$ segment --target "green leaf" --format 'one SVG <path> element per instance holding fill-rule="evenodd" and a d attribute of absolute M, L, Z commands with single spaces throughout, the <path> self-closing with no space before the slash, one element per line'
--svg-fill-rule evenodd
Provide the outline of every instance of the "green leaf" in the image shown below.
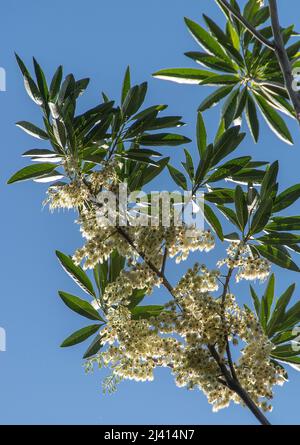
<path fill-rule="evenodd" d="M 19 57 L 17 53 L 15 53 L 15 56 L 20 69 L 24 77 L 24 75 L 27 75 L 29 78 L 30 76 L 30 74 L 24 63 L 20 57 Z"/>
<path fill-rule="evenodd" d="M 207 134 L 205 124 L 201 113 L 199 112 L 198 111 L 197 118 L 197 125 L 196 129 L 197 139 L 197 143 L 198 151 L 200 155 L 202 158 L 206 150 L 207 144 Z"/>
<path fill-rule="evenodd" d="M 97 335 L 92 342 L 83 356 L 84 359 L 86 359 L 96 354 L 101 349 L 102 345 L 102 340 L 100 336 L 98 335 Z"/>
<path fill-rule="evenodd" d="M 218 89 L 204 99 L 198 108 L 198 111 L 202 112 L 216 105 L 225 97 L 232 91 L 233 87 L 232 85 L 230 86 L 224 86 Z"/>
<path fill-rule="evenodd" d="M 290 357 L 294 357 L 297 353 L 297 348 L 299 353 L 300 348 L 298 345 L 296 350 L 295 345 L 289 344 L 284 344 L 286 345 L 281 345 L 272 350 L 272 356 L 277 358 L 280 359 L 287 359 Z"/>
<path fill-rule="evenodd" d="M 300 236 L 295 235 L 288 233 L 281 233 L 273 232 L 270 234 L 268 234 L 261 237 L 257 238 L 257 240 L 264 244 L 279 245 L 291 245 L 300 243 Z"/>
<path fill-rule="evenodd" d="M 246 120 L 251 134 L 255 142 L 257 143 L 259 138 L 259 122 L 257 114 L 256 107 L 254 101 L 250 95 L 249 94 L 247 98 L 246 109 Z"/>
<path fill-rule="evenodd" d="M 95 297 L 95 292 L 92 283 L 87 275 L 80 266 L 76 266 L 70 257 L 57 250 L 55 255 L 58 257 L 59 261 L 63 268 L 70 277 L 87 293 Z"/>
<path fill-rule="evenodd" d="M 238 89 L 234 89 L 230 94 L 226 100 L 223 107 L 222 111 L 221 118 L 224 119 L 225 128 L 228 128 L 232 123 L 235 117 L 236 112 L 237 108 L 238 99 L 239 91 Z"/>
<path fill-rule="evenodd" d="M 34 149 L 27 151 L 21 155 L 23 156 L 21 157 L 34 157 L 43 158 L 41 157 L 48 158 L 55 158 L 60 156 L 60 155 L 53 151 L 45 149 Z"/>
<path fill-rule="evenodd" d="M 185 17 L 185 22 L 189 30 L 196 41 L 201 47 L 209 53 L 214 55 L 224 60 L 228 60 L 228 57 L 222 47 L 215 38 L 210 35 L 206 30 L 196 23 L 189 19 Z"/>
<path fill-rule="evenodd" d="M 204 194 L 204 196 L 205 200 L 216 204 L 222 204 L 233 203 L 234 201 L 234 192 L 232 189 L 220 188 L 215 188 L 210 191 Z"/>
<path fill-rule="evenodd" d="M 261 202 L 252 220 L 250 232 L 252 235 L 260 232 L 264 229 L 268 222 L 272 213 L 273 202 L 272 198 L 266 198 L 265 200 Z"/>
<path fill-rule="evenodd" d="M 75 332 L 65 339 L 61 345 L 61 347 L 69 347 L 82 342 L 98 331 L 98 329 L 102 326 L 99 324 L 95 325 L 95 324 L 83 328 L 79 330 L 75 331 Z"/>
<path fill-rule="evenodd" d="M 29 122 L 25 121 L 20 121 L 16 123 L 16 125 L 30 135 L 39 139 L 45 139 L 45 140 L 49 139 L 48 134 L 33 124 Z"/>
<path fill-rule="evenodd" d="M 257 246 L 259 245 L 255 246 L 255 247 L 263 257 L 264 257 L 273 263 L 285 269 L 288 269 L 297 272 L 299 272 L 300 270 L 296 264 L 292 261 L 290 257 L 281 250 L 275 247 L 269 246 Z"/>
<path fill-rule="evenodd" d="M 211 55 L 204 52 L 198 52 L 193 51 L 189 52 L 186 52 L 185 55 L 193 60 L 197 63 L 205 67 L 207 67 L 215 70 L 224 72 L 229 73 L 235 73 L 236 69 L 233 65 L 228 62 L 230 61 L 225 61 L 217 57 Z"/>
<path fill-rule="evenodd" d="M 136 113 L 139 109 L 143 103 L 144 101 L 147 90 L 147 83 L 145 82 L 140 85 L 137 85 L 129 89 L 129 90 L 125 98 L 121 108 L 123 116 L 127 119 Z"/>
<path fill-rule="evenodd" d="M 225 217 L 239 229 L 240 229 L 239 222 L 234 211 L 230 208 L 228 208 L 222 205 L 217 205 L 218 208 Z"/>
<path fill-rule="evenodd" d="M 158 305 L 150 305 L 148 306 L 138 306 L 134 307 L 131 311 L 132 317 L 134 319 L 145 319 L 158 316 L 164 309 L 164 306 Z"/>
<path fill-rule="evenodd" d="M 59 291 L 59 296 L 68 307 L 75 312 L 89 319 L 96 320 L 104 321 L 97 311 L 94 308 L 91 304 L 86 301 L 81 299 L 78 297 L 62 291 Z"/>
<path fill-rule="evenodd" d="M 94 267 L 93 272 L 95 281 L 98 289 L 102 296 L 104 292 L 108 281 L 108 262 L 107 260 L 102 263 L 99 263 Z"/>
<path fill-rule="evenodd" d="M 266 197 L 271 196 L 275 185 L 276 185 L 279 168 L 279 164 L 278 161 L 276 161 L 270 165 L 267 169 L 263 180 L 261 186 L 261 190 L 260 195 L 263 200 Z"/>
<path fill-rule="evenodd" d="M 278 137 L 289 145 L 293 145 L 293 139 L 287 126 L 284 121 L 274 109 L 268 103 L 261 95 L 256 94 L 256 100 L 260 108 L 262 115 L 267 123 L 271 129 Z"/>
<path fill-rule="evenodd" d="M 250 289 L 251 295 L 253 302 L 256 313 L 258 317 L 259 318 L 260 318 L 261 310 L 261 306 L 259 298 L 256 293 L 253 287 L 250 284 Z"/>
<path fill-rule="evenodd" d="M 158 133 L 156 134 L 146 134 L 140 137 L 139 139 L 139 143 L 144 146 L 175 146 L 189 143 L 192 141 L 190 139 L 184 136 L 176 134 L 166 133 Z"/>
<path fill-rule="evenodd" d="M 130 304 L 128 305 L 128 309 L 132 310 L 133 309 L 144 299 L 146 294 L 144 289 L 135 289 L 133 293 L 130 298 Z"/>
<path fill-rule="evenodd" d="M 239 133 L 240 126 L 234 126 L 225 131 L 222 135 L 216 142 L 214 146 L 214 154 L 211 162 L 213 166 L 217 164 L 228 155 L 234 151 L 238 147 L 245 137 L 245 133 Z"/>
<path fill-rule="evenodd" d="M 235 192 L 235 206 L 237 218 L 239 222 L 241 230 L 244 231 L 245 228 L 248 221 L 248 212 L 247 203 L 243 189 L 239 186 L 237 186 Z"/>
<path fill-rule="evenodd" d="M 274 212 L 278 212 L 288 207 L 294 203 L 299 199 L 300 195 L 300 184 L 297 184 L 287 189 L 279 195 L 278 196 L 275 200 L 274 205 Z"/>
<path fill-rule="evenodd" d="M 268 321 L 270 316 L 271 309 L 274 298 L 275 284 L 275 277 L 273 273 L 270 277 L 267 285 L 266 290 L 262 298 L 261 305 L 260 320 L 265 330 L 266 330 Z"/>
<path fill-rule="evenodd" d="M 43 100 L 41 95 L 35 83 L 32 79 L 32 78 L 28 76 L 25 73 L 24 78 L 24 84 L 26 91 L 31 99 L 38 105 L 40 106 L 43 104 Z"/>
<path fill-rule="evenodd" d="M 178 170 L 174 167 L 170 165 L 167 166 L 170 174 L 176 184 L 184 190 L 188 190 L 187 181 L 184 175 Z"/>
<path fill-rule="evenodd" d="M 231 160 L 230 160 L 216 169 L 212 174 L 207 180 L 208 183 L 219 181 L 223 179 L 232 177 L 232 176 L 238 172 L 244 167 L 251 161 L 251 157 L 249 156 L 243 156 L 245 157 L 235 158 Z"/>
<path fill-rule="evenodd" d="M 191 181 L 193 181 L 195 173 L 194 168 L 193 160 L 188 150 L 184 149 L 185 155 L 185 163 L 182 163 L 183 166 L 188 174 Z"/>
<path fill-rule="evenodd" d="M 131 82 L 130 67 L 128 66 L 126 70 L 125 75 L 123 82 L 122 88 L 121 103 L 123 104 L 128 93 L 131 87 Z"/>
<path fill-rule="evenodd" d="M 23 181 L 39 177 L 51 172 L 55 169 L 56 165 L 51 163 L 41 163 L 39 164 L 31 165 L 23 168 L 14 174 L 7 182 L 7 184 L 11 184 L 15 182 Z"/>
<path fill-rule="evenodd" d="M 48 97 L 48 88 L 46 80 L 44 73 L 42 69 L 34 57 L 33 60 L 33 61 L 35 73 L 39 90 L 43 99 L 45 103 L 47 103 Z"/>
<path fill-rule="evenodd" d="M 273 217 L 272 222 L 270 223 L 266 226 L 266 230 L 271 231 L 277 231 L 300 230 L 300 216 L 293 216 L 289 217 Z"/>
<path fill-rule="evenodd" d="M 148 166 L 146 170 L 143 171 L 142 182 L 141 186 L 142 185 L 144 185 L 150 182 L 164 170 L 168 163 L 170 158 L 166 157 L 156 163 L 156 167 L 152 166 Z"/>
<path fill-rule="evenodd" d="M 63 70 L 62 66 L 59 66 L 56 71 L 52 79 L 50 86 L 49 97 L 51 101 L 55 99 L 56 99 L 57 95 L 58 95 L 62 79 L 63 74 Z"/>
<path fill-rule="evenodd" d="M 209 224 L 216 233 L 220 240 L 223 241 L 224 239 L 223 231 L 222 228 L 221 224 L 219 220 L 211 208 L 211 207 L 206 204 L 204 204 L 204 212 L 205 218 Z"/>
<path fill-rule="evenodd" d="M 214 74 L 209 71 L 191 68 L 172 68 L 170 69 L 164 69 L 152 74 L 154 78 L 155 77 L 159 79 L 172 81 L 177 83 L 188 84 L 198 84 L 204 79 Z"/>
<path fill-rule="evenodd" d="M 288 287 L 286 291 L 279 297 L 276 303 L 275 308 L 273 312 L 267 328 L 268 335 L 271 336 L 276 332 L 278 331 L 284 319 L 284 317 L 285 311 L 292 297 L 295 290 L 296 286 L 297 285 L 293 284 L 292 285 Z"/>
<path fill-rule="evenodd" d="M 233 86 L 239 83 L 240 83 L 240 79 L 238 76 L 234 75 L 224 74 L 225 75 L 220 74 L 220 75 L 211 75 L 205 79 L 200 82 L 200 85 L 215 86 L 217 85 L 222 86 L 230 85 Z"/>
<path fill-rule="evenodd" d="M 298 337 L 299 333 L 295 333 L 294 330 L 288 330 L 290 331 L 285 331 L 277 334 L 276 336 L 272 338 L 272 343 L 276 345 L 278 345 L 284 343 L 289 342 L 293 340 Z"/>

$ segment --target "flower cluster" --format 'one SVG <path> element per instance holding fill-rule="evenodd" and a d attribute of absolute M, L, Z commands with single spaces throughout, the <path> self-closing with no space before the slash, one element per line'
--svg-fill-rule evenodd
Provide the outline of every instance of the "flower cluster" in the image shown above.
<path fill-rule="evenodd" d="M 239 242 L 234 242 L 230 244 L 227 250 L 228 257 L 218 262 L 218 266 L 220 267 L 225 264 L 230 268 L 238 268 L 238 272 L 236 275 L 236 281 L 238 282 L 243 279 L 248 280 L 254 280 L 259 279 L 260 281 L 264 281 L 270 273 L 271 266 L 269 262 L 265 259 L 258 257 L 254 257 L 249 246 L 247 245 L 243 245 Z"/>
<path fill-rule="evenodd" d="M 161 279 L 145 263 L 138 263 L 140 264 L 133 265 L 131 269 L 127 270 L 122 270 L 120 274 L 116 280 L 106 286 L 103 298 L 107 306 L 111 306 L 119 304 L 126 305 L 130 303 L 130 298 L 136 288 L 144 290 L 146 294 L 151 294 L 154 286 L 159 286 L 161 283 Z"/>
<path fill-rule="evenodd" d="M 47 198 L 43 204 L 49 204 L 49 207 L 52 211 L 59 208 L 68 209 L 79 208 L 83 207 L 84 203 L 87 202 L 90 197 L 90 194 L 87 188 L 79 181 L 75 181 L 68 184 L 62 184 L 54 185 L 49 188 L 47 192 Z"/>
<path fill-rule="evenodd" d="M 210 347 L 215 347 L 220 361 L 226 365 L 225 350 L 227 337 L 237 347 L 240 341 L 243 346 L 240 358 L 234 365 L 239 381 L 259 407 L 266 411 L 271 409 L 269 402 L 273 396 L 273 386 L 284 382 L 283 371 L 274 365 L 270 358 L 273 345 L 265 336 L 256 318 L 250 311 L 241 309 L 237 304 L 232 294 L 227 294 L 224 301 L 213 297 L 209 292 L 217 290 L 218 271 L 209 271 L 206 267 L 197 265 L 189 270 L 174 289 L 175 299 L 166 305 L 159 315 L 150 318 L 136 319 L 123 303 L 110 308 L 107 316 L 108 322 L 106 326 L 101 332 L 101 342 L 108 347 L 100 355 L 105 364 L 110 366 L 117 376 L 138 381 L 152 380 L 155 367 L 169 367 L 175 379 L 177 386 L 202 390 L 215 411 L 228 406 L 230 402 L 242 403 L 237 394 L 229 389 L 220 379 L 220 367 L 210 351 Z"/>

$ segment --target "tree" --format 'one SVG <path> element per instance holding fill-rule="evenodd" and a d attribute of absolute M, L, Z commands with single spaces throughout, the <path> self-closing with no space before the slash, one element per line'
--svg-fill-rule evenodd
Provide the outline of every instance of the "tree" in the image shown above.
<path fill-rule="evenodd" d="M 299 199 L 300 183 L 281 191 L 278 181 L 279 162 L 270 163 L 235 154 L 246 136 L 241 130 L 244 115 L 254 141 L 259 142 L 259 111 L 277 137 L 290 145 L 294 142 L 282 114 L 299 121 L 300 104 L 292 71 L 299 66 L 299 41 L 289 45 L 290 39 L 296 34 L 293 26 L 280 28 L 276 1 L 249 0 L 242 12 L 237 1 L 215 0 L 225 14 L 226 24 L 225 31 L 208 16 L 203 15 L 207 29 L 189 19 L 184 19 L 189 30 L 203 50 L 186 54 L 206 69 L 177 68 L 160 70 L 153 76 L 181 83 L 191 83 L 218 88 L 199 105 L 196 134 L 197 157 L 192 150 L 184 149 L 183 170 L 179 171 L 156 149 L 191 144 L 191 140 L 173 129 L 184 126 L 180 116 L 160 115 L 168 106 L 157 104 L 142 110 L 147 88 L 147 83 L 132 86 L 130 68 L 126 69 L 119 106 L 103 93 L 103 102 L 81 114 L 76 113 L 77 101 L 88 85 L 89 79 L 76 80 L 71 73 L 63 79 L 63 68 L 58 66 L 49 86 L 38 62 L 33 58 L 35 80 L 20 57 L 16 56 L 28 95 L 42 109 L 43 129 L 27 121 L 17 122 L 19 127 L 35 138 L 47 140 L 50 148 L 27 151 L 22 155 L 35 162 L 12 175 L 8 183 L 29 180 L 49 183 L 46 202 L 52 210 L 59 208 L 75 208 L 85 244 L 71 256 L 58 251 L 57 256 L 63 268 L 87 295 L 85 299 L 59 290 L 59 296 L 68 308 L 94 322 L 70 335 L 60 346 L 73 346 L 95 335 L 84 356 L 89 370 L 96 363 L 110 367 L 112 374 L 104 385 L 111 391 L 121 379 L 152 380 L 155 367 L 169 367 L 177 385 L 202 390 L 215 410 L 226 407 L 233 401 L 248 407 L 262 424 L 269 423 L 263 412 L 270 411 L 274 385 L 287 381 L 287 366 L 300 367 L 298 328 L 300 321 L 300 304 L 289 305 L 296 285 L 291 285 L 280 297 L 275 299 L 275 276 L 271 271 L 273 264 L 296 272 L 300 270 L 293 258 L 300 250 L 300 216 L 286 216 L 283 212 Z M 210 252 L 217 242 L 226 246 L 226 257 L 218 261 L 215 271 L 197 263 L 184 274 L 179 265 L 192 252 Z M 141 194 L 142 189 L 167 170 L 179 188 L 178 194 L 166 203 L 164 194 Z M 268 281 L 262 297 L 250 285 L 249 294 L 251 304 L 241 307 L 231 290 L 235 280 Z M 203 112 L 222 101 L 223 106 L 216 136 L 213 142 L 208 141 Z M 165 287 L 170 300 L 157 305 L 144 304 L 155 287 Z M 179 283 L 171 284 L 165 273 L 166 262 L 175 258 L 180 276 Z M 188 207 L 192 216 L 202 212 L 209 229 L 200 228 L 186 217 Z M 88 273 L 92 269 L 94 285 Z"/>

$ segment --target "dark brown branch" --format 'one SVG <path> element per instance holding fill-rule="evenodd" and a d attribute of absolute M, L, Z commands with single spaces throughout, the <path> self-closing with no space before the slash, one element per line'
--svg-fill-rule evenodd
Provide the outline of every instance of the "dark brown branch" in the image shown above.
<path fill-rule="evenodd" d="M 267 39 L 250 23 L 233 7 L 225 0 L 219 0 L 219 3 L 228 11 L 241 23 L 242 23 L 245 28 L 259 41 L 270 49 L 274 51 L 275 47 L 272 42 L 271 42 Z"/>
<path fill-rule="evenodd" d="M 297 120 L 300 122 L 300 99 L 297 91 L 293 89 L 294 78 L 291 65 L 285 46 L 282 36 L 278 13 L 277 0 L 269 0 L 269 6 L 271 19 L 271 23 L 273 32 L 275 51 L 284 79 L 286 88 L 296 113 Z"/>

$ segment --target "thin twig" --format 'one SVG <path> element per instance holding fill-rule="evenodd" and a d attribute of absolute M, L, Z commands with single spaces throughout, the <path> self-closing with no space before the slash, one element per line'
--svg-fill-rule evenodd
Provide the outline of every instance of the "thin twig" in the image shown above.
<path fill-rule="evenodd" d="M 219 3 L 233 15 L 255 38 L 270 49 L 270 50 L 275 51 L 275 47 L 274 44 L 267 39 L 250 23 L 233 7 L 225 0 L 219 0 Z"/>

